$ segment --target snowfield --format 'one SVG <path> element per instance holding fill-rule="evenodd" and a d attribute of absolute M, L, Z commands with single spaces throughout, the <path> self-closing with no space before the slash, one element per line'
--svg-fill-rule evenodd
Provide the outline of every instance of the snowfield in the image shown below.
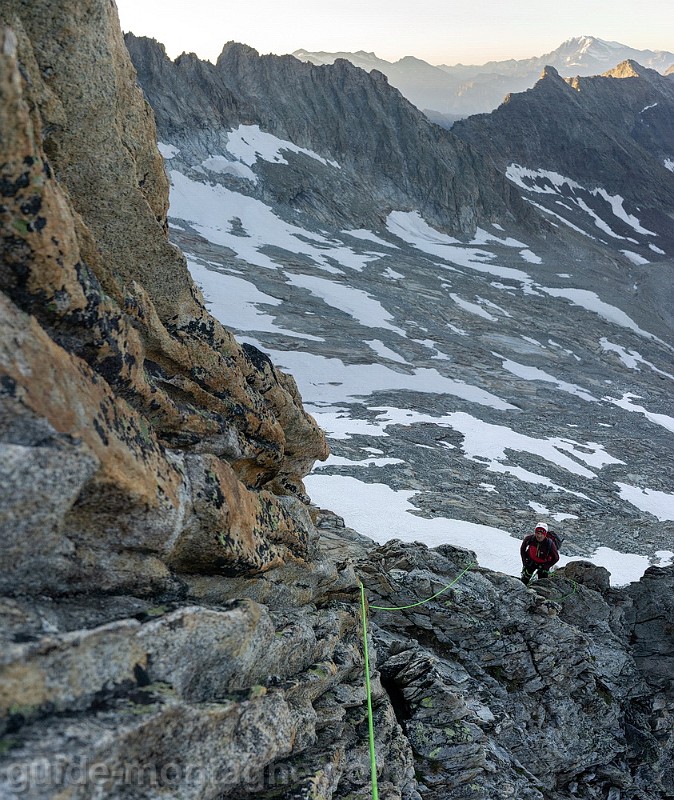
<path fill-rule="evenodd" d="M 611 336 L 595 336 L 591 351 L 626 382 L 650 375 L 674 381 L 674 374 L 635 350 L 633 336 L 671 355 L 672 347 L 638 325 L 627 313 L 588 289 L 574 286 L 572 272 L 556 272 L 566 287 L 549 286 L 544 259 L 528 244 L 508 235 L 499 224 L 492 232 L 481 229 L 466 243 L 435 229 L 417 212 L 391 210 L 383 230 L 349 229 L 327 233 L 286 221 L 268 204 L 218 183 L 201 182 L 171 169 L 171 225 L 176 236 L 191 229 L 224 255 L 208 258 L 188 252 L 188 266 L 213 315 L 295 377 L 306 408 L 324 430 L 336 453 L 305 479 L 312 501 L 343 516 L 347 525 L 381 543 L 393 538 L 435 545 L 447 543 L 474 550 L 481 565 L 516 575 L 520 573 L 519 542 L 540 515 L 560 526 L 583 526 L 583 510 L 599 504 L 593 486 L 603 486 L 617 503 L 666 524 L 674 520 L 674 494 L 640 481 L 613 478 L 630 460 L 613 435 L 618 414 L 625 425 L 637 417 L 667 436 L 674 433 L 674 416 L 638 403 L 640 389 L 616 393 L 609 385 L 583 379 L 587 354 L 560 331 L 547 339 L 545 329 L 518 329 L 523 305 L 553 303 L 611 327 Z M 421 516 L 419 503 L 436 488 L 410 466 L 412 452 L 425 453 L 459 474 L 482 476 L 471 480 L 470 491 L 480 507 L 503 505 L 523 522 L 502 527 L 462 519 L 460 514 Z M 226 154 L 214 155 L 199 165 L 225 180 L 243 178 L 256 185 L 255 165 L 259 159 L 285 164 L 284 152 L 298 154 L 336 170 L 340 165 L 247 125 L 230 132 Z M 510 166 L 507 177 L 532 194 L 552 195 L 564 189 L 563 202 L 586 212 L 603 235 L 618 236 L 585 200 L 588 194 L 637 235 L 652 235 L 635 216 L 625 211 L 622 198 L 598 188 L 587 190 L 559 174 Z M 674 554 L 665 547 L 646 555 L 620 550 L 601 540 L 583 556 L 609 569 L 614 586 L 637 580 L 650 563 L 670 564 Z M 565 397 L 567 435 L 544 435 L 521 431 L 522 401 L 544 390 L 554 399 Z M 426 318 L 401 305 L 423 276 L 429 311 Z M 489 337 L 475 366 L 462 357 L 459 371 L 454 358 L 477 337 Z M 595 410 L 594 440 L 575 429 L 590 406 Z M 160 150 L 169 163 L 180 151 L 165 143 Z M 572 369 L 578 377 L 572 381 L 558 374 Z M 421 431 L 436 433 L 423 441 L 413 438 Z M 602 443 L 602 435 L 612 436 L 610 447 Z M 517 359 L 501 352 L 504 348 L 519 354 Z M 529 271 L 511 265 L 524 261 Z"/>

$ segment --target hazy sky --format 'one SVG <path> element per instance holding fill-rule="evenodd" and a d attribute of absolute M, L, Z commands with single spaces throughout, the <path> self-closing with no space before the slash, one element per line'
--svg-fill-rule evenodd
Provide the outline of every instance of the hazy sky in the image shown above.
<path fill-rule="evenodd" d="M 212 0 L 117 0 L 122 30 L 159 39 L 172 58 L 184 51 L 196 52 L 201 58 L 215 60 L 226 42 L 231 40 L 248 44 L 262 53 L 284 54 L 299 49 L 335 51 L 373 50 L 379 57 L 392 61 L 409 54 L 433 63 L 483 63 L 491 59 L 524 58 L 548 53 L 568 38 L 590 35 L 644 49 L 674 50 L 674 14 L 672 0 L 564 0 L 557 2 L 546 0 L 291 0 L 240 0 L 236 2 Z"/>

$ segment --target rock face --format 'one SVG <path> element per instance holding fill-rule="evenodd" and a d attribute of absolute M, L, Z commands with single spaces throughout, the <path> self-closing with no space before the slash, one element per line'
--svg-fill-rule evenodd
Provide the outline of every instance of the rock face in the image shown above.
<path fill-rule="evenodd" d="M 470 234 L 481 221 L 532 217 L 499 173 L 482 163 L 481 157 L 446 131 L 432 124 L 391 86 L 381 72 L 366 73 L 344 60 L 320 68 L 291 57 L 261 56 L 252 48 L 232 42 L 225 46 L 216 65 L 200 61 L 193 55 L 184 55 L 171 62 L 160 44 L 128 34 L 126 40 L 143 89 L 155 112 L 161 134 L 182 151 L 174 165 L 193 165 L 224 149 L 227 131 L 239 124 L 257 124 L 266 131 L 336 161 L 341 166 L 335 190 L 328 195 L 323 191 L 324 176 L 301 172 L 286 176 L 282 190 L 263 197 L 330 220 L 338 217 L 344 225 L 380 224 L 391 207 L 416 208 L 443 228 Z"/>
<path fill-rule="evenodd" d="M 135 83 L 114 10 L 109 0 L 6 2 L 0 8 L 0 103 L 2 262 L 0 277 L 0 483 L 0 795 L 4 798 L 271 798 L 368 798 L 370 777 L 359 578 L 376 606 L 414 605 L 453 581 L 451 588 L 429 604 L 370 614 L 376 765 L 382 799 L 497 797 L 661 800 L 672 795 L 673 653 L 671 618 L 673 568 L 651 569 L 640 582 L 620 591 L 607 588 L 604 574 L 580 565 L 528 589 L 513 578 L 476 567 L 473 554 L 448 546 L 435 551 L 394 542 L 380 549 L 331 514 L 308 505 L 301 481 L 315 459 L 327 456 L 324 436 L 303 408 L 296 384 L 250 343 L 242 347 L 206 310 L 181 254 L 166 239 L 167 184 L 155 143 L 154 120 Z"/>
<path fill-rule="evenodd" d="M 167 182 L 156 146 L 153 117 L 140 93 L 111 6 L 91 2 L 82 21 L 83 7 L 34 9 L 29 15 L 22 4 L 3 4 L 3 23 L 12 26 L 4 36 L 2 85 L 3 303 L 3 486 L 8 488 L 2 526 L 15 571 L 2 585 L 7 592 L 38 584 L 51 591 L 65 591 L 67 586 L 112 588 L 126 585 L 137 569 L 147 573 L 148 586 L 171 584 L 167 563 L 190 568 L 184 541 L 208 543 L 210 564 L 261 569 L 307 552 L 305 524 L 291 521 L 288 503 L 267 491 L 249 493 L 249 488 L 267 487 L 284 494 L 303 495 L 301 478 L 327 450 L 322 433 L 303 409 L 295 385 L 252 348 L 245 350 L 205 310 L 181 255 L 166 237 Z M 260 528 L 272 520 L 279 534 L 276 544 L 260 538 Z M 68 49 L 56 46 L 67 38 Z"/>
<path fill-rule="evenodd" d="M 437 550 L 394 542 L 378 549 L 344 529 L 333 515 L 318 517 L 324 561 L 298 570 L 285 567 L 263 578 L 191 584 L 187 598 L 155 606 L 134 596 L 78 597 L 56 602 L 46 598 L 3 600 L 3 656 L 0 707 L 5 727 L 1 773 L 3 796 L 90 798 L 94 796 L 155 798 L 166 792 L 179 797 L 341 798 L 370 796 L 362 653 L 354 566 L 365 582 L 371 606 L 414 606 L 400 611 L 370 609 L 371 655 L 378 665 L 373 675 L 374 727 L 381 798 L 468 798 L 519 797 L 537 800 L 617 797 L 650 800 L 672 796 L 672 636 L 667 607 L 653 618 L 652 609 L 672 587 L 673 569 L 653 570 L 627 590 L 598 592 L 560 573 L 527 589 L 515 579 L 475 567 L 473 554 L 446 546 Z M 352 565 L 335 572 L 335 560 L 344 558 Z M 588 583 L 598 584 L 590 569 L 583 570 Z M 430 604 L 421 602 L 444 588 Z M 272 574 L 281 592 L 273 594 Z"/>
<path fill-rule="evenodd" d="M 452 582 L 452 589 L 431 603 L 403 611 L 371 611 L 382 683 L 394 700 L 397 716 L 414 752 L 420 794 L 425 798 L 535 798 L 553 800 L 576 797 L 666 798 L 673 790 L 669 756 L 672 752 L 672 671 L 665 650 L 671 655 L 672 631 L 666 629 L 667 609 L 651 620 L 654 585 L 657 595 L 673 580 L 673 568 L 649 570 L 643 580 L 626 591 L 599 592 L 567 578 L 567 567 L 529 591 L 514 579 L 474 569 L 455 580 L 470 563 L 470 554 L 444 548 L 424 553 L 418 546 L 391 543 L 369 554 L 368 564 L 361 564 L 374 606 L 404 606 L 431 595 Z M 627 637 L 651 625 L 647 647 L 630 648 Z M 655 667 L 654 643 L 662 644 L 660 667 Z"/>
<path fill-rule="evenodd" d="M 526 92 L 509 95 L 501 106 L 491 114 L 472 117 L 458 122 L 452 129 L 455 134 L 490 156 L 503 173 L 513 164 L 532 172 L 517 182 L 531 199 L 553 209 L 550 200 L 568 202 L 576 189 L 584 188 L 590 196 L 583 200 L 594 209 L 597 203 L 590 192 L 600 189 L 613 196 L 619 196 L 631 205 L 631 211 L 639 214 L 645 228 L 664 237 L 666 250 L 674 234 L 674 184 L 671 171 L 666 168 L 674 143 L 674 79 L 630 61 L 626 61 L 600 76 L 563 79 L 554 67 L 546 67 L 536 85 Z M 634 229 L 616 219 L 614 232 L 603 238 L 623 239 L 634 238 Z M 573 181 L 577 185 L 548 190 L 542 172 L 554 172 L 562 182 Z M 635 250 L 648 254 L 647 247 Z M 564 212 L 557 203 L 554 210 Z"/>

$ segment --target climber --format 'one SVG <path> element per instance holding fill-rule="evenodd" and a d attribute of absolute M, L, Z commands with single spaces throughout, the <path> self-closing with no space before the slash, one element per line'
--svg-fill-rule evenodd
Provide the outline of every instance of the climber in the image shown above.
<path fill-rule="evenodd" d="M 548 535 L 548 527 L 546 523 L 538 522 L 535 528 L 534 534 L 526 536 L 522 543 L 520 550 L 523 566 L 521 577 L 522 582 L 527 585 L 537 570 L 539 579 L 548 576 L 550 568 L 559 560 L 559 553 L 554 539 Z"/>

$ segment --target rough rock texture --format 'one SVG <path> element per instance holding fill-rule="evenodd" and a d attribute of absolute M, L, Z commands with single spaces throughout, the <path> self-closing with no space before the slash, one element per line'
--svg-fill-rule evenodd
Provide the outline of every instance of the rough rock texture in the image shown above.
<path fill-rule="evenodd" d="M 41 575 L 44 587 L 64 591 L 66 581 L 106 588 L 123 585 L 138 571 L 146 574 L 150 585 L 168 585 L 166 562 L 188 568 L 184 542 L 209 537 L 211 562 L 219 570 L 236 568 L 260 569 L 281 562 L 286 554 L 307 555 L 305 526 L 268 492 L 249 493 L 246 487 L 268 486 L 277 492 L 304 497 L 301 478 L 328 451 L 322 433 L 303 409 L 295 385 L 251 346 L 246 351 L 206 312 L 181 255 L 166 239 L 167 182 L 156 146 L 153 118 L 137 87 L 112 6 L 94 2 L 67 7 L 3 4 L 3 22 L 12 26 L 3 35 L 2 66 L 2 291 L 3 486 L 8 495 L 3 511 L 3 548 L 11 548 L 15 572 L 2 588 L 19 592 L 37 564 L 58 563 Z M 272 521 L 278 534 L 275 544 L 258 532 Z M 114 560 L 90 571 L 105 551 Z M 29 545 L 35 535 L 43 546 Z"/>
<path fill-rule="evenodd" d="M 472 234 L 478 223 L 516 218 L 532 220 L 534 216 L 498 173 L 484 163 L 481 156 L 447 131 L 435 126 L 388 84 L 386 77 L 377 71 L 368 74 L 344 60 L 320 68 L 288 56 L 261 56 L 249 46 L 227 43 L 215 66 L 189 53 L 171 62 L 158 42 L 127 34 L 126 40 L 142 86 L 156 114 L 160 134 L 186 152 L 174 162 L 179 168 L 187 154 L 187 163 L 197 163 L 224 149 L 227 130 L 242 124 L 259 124 L 263 130 L 315 151 L 340 165 L 339 186 L 327 194 L 321 175 L 314 177 L 301 171 L 285 177 L 284 188 L 264 198 L 331 219 L 341 217 L 343 225 L 381 222 L 392 207 L 419 209 L 426 218 L 449 230 Z M 197 142 L 193 134 L 195 129 L 201 131 Z"/>
<path fill-rule="evenodd" d="M 502 172 L 512 163 L 536 170 L 554 171 L 590 189 L 598 187 L 636 203 L 639 216 L 649 229 L 659 233 L 667 244 L 671 244 L 674 212 L 674 186 L 671 172 L 665 168 L 665 160 L 670 159 L 674 137 L 674 79 L 630 61 L 626 61 L 604 75 L 563 79 L 554 67 L 546 67 L 535 87 L 524 92 L 510 95 L 492 114 L 474 116 L 456 123 L 451 132 L 491 157 Z M 624 237 L 632 236 L 634 229 L 622 229 L 617 219 L 616 231 Z M 546 199 L 540 194 L 535 200 Z"/>
<path fill-rule="evenodd" d="M 373 605 L 400 606 L 416 603 L 452 583 L 451 589 L 431 603 L 403 611 L 371 611 L 372 627 L 383 685 L 391 696 L 399 721 L 413 749 L 420 794 L 425 798 L 519 798 L 557 800 L 576 798 L 665 798 L 674 791 L 671 761 L 673 753 L 674 671 L 670 662 L 674 644 L 670 604 L 655 611 L 653 606 L 670 590 L 674 568 L 650 568 L 640 582 L 624 590 L 588 588 L 605 585 L 599 568 L 573 563 L 528 590 L 516 579 L 472 567 L 462 575 L 473 559 L 470 553 L 445 546 L 428 552 L 423 547 L 392 542 L 374 551 L 359 565 Z"/>
<path fill-rule="evenodd" d="M 434 550 L 395 542 L 376 548 L 325 511 L 318 516 L 323 558 L 297 574 L 282 567 L 274 577 L 281 592 L 274 597 L 270 577 L 225 580 L 207 587 L 194 583 L 185 598 L 156 605 L 133 596 L 81 597 L 55 602 L 46 598 L 3 600 L 0 708 L 4 726 L 1 778 L 4 796 L 89 798 L 99 796 L 156 798 L 164 795 L 200 798 L 368 798 L 369 774 L 359 599 L 353 566 L 366 584 L 369 601 L 375 737 L 380 794 L 384 798 L 483 798 L 664 800 L 674 791 L 672 721 L 674 709 L 672 610 L 661 601 L 672 590 L 673 568 L 649 570 L 642 581 L 622 590 L 588 588 L 604 585 L 600 569 L 576 563 L 527 589 L 516 579 L 478 568 L 471 553 L 446 546 Z M 447 587 L 435 600 L 400 611 L 378 610 L 372 606 L 411 606 Z M 266 593 L 266 605 L 250 598 Z"/>
<path fill-rule="evenodd" d="M 431 551 L 419 545 L 375 547 L 336 518 L 303 503 L 302 476 L 326 451 L 323 436 L 303 410 L 295 384 L 253 347 L 242 348 L 204 309 L 180 254 L 166 242 L 166 185 L 154 143 L 153 120 L 133 82 L 113 7 L 108 0 L 7 2 L 1 8 L 0 104 L 2 260 L 0 308 L 0 645 L 0 798 L 274 798 L 327 800 L 369 797 L 370 787 L 359 576 L 371 601 L 410 605 L 452 581 L 451 593 L 403 612 L 370 612 L 376 764 L 381 797 L 390 800 L 473 797 L 661 799 L 672 794 L 672 568 L 649 571 L 641 582 L 619 592 L 607 588 L 603 573 L 578 565 L 553 583 L 526 588 L 510 577 L 475 568 L 472 554 L 450 548 Z"/>

